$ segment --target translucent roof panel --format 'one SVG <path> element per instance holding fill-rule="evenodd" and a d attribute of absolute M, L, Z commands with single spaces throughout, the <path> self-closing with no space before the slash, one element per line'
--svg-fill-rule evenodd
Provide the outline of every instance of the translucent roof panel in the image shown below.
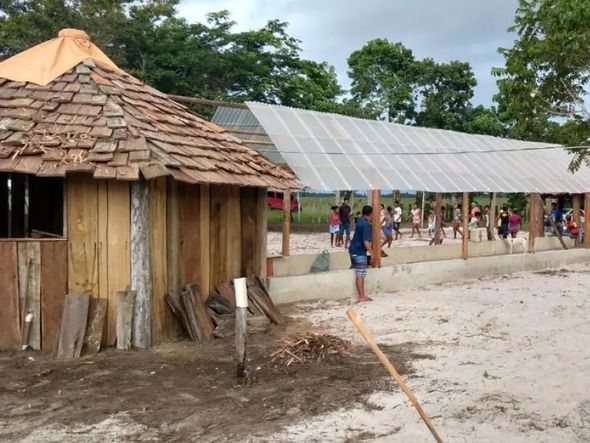
<path fill-rule="evenodd" d="M 590 191 L 590 169 L 583 165 L 574 175 L 568 168 L 572 157 L 559 145 L 523 141 L 437 129 L 424 128 L 265 104 L 249 102 L 248 106 L 254 117 L 289 166 L 296 174 L 301 182 L 310 188 L 324 191 L 343 190 L 387 189 L 422 190 L 432 192 L 511 192 L 578 193 Z"/>

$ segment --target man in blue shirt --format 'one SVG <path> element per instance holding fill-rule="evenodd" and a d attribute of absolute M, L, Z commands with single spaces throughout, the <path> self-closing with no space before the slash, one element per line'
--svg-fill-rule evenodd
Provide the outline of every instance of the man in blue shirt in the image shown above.
<path fill-rule="evenodd" d="M 357 221 L 353 237 L 349 247 L 349 252 L 351 257 L 351 261 L 355 269 L 356 282 L 356 286 L 358 293 L 358 302 L 372 301 L 373 300 L 365 295 L 364 282 L 367 271 L 367 252 L 371 251 L 372 231 L 372 227 L 369 221 L 373 211 L 372 207 L 367 205 L 363 207 L 361 216 Z"/>
<path fill-rule="evenodd" d="M 553 223 L 554 227 L 555 234 L 559 236 L 563 236 L 563 217 L 562 213 L 554 201 L 552 204 L 552 209 L 549 215 L 550 218 Z"/>

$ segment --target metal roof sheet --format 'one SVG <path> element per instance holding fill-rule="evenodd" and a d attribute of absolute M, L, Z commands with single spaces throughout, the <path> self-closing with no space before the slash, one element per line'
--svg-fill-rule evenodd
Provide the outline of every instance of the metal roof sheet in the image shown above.
<path fill-rule="evenodd" d="M 583 165 L 575 175 L 568 170 L 571 157 L 561 145 L 523 141 L 437 129 L 417 127 L 273 105 L 249 102 L 248 107 L 289 166 L 303 184 L 313 189 L 326 190 L 398 189 L 437 192 L 508 192 L 575 193 L 590 191 L 590 169 Z"/>

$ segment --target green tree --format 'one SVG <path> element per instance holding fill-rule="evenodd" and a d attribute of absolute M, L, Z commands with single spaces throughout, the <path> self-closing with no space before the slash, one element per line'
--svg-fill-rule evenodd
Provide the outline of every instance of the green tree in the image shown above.
<path fill-rule="evenodd" d="M 518 35 L 511 49 L 499 48 L 500 53 L 504 55 L 506 62 L 504 68 L 497 68 L 493 71 L 498 77 L 500 112 L 517 134 L 524 138 L 565 140 L 572 144 L 586 144 L 590 131 L 587 121 L 590 115 L 585 103 L 585 96 L 589 93 L 590 69 L 590 10 L 587 0 L 520 0 L 514 23 L 508 30 Z M 575 150 L 572 168 L 577 168 L 583 160 L 588 162 L 589 154 L 588 150 Z M 551 117 L 559 117 L 569 120 L 564 126 L 550 124 Z"/>

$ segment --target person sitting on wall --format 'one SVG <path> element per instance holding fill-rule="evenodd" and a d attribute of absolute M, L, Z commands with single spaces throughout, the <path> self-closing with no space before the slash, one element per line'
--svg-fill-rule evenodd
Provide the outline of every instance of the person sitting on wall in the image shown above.
<path fill-rule="evenodd" d="M 372 228 L 370 220 L 373 210 L 371 206 L 367 205 L 363 207 L 361 217 L 357 220 L 354 234 L 349 247 L 349 252 L 353 266 L 355 270 L 355 282 L 358 294 L 358 302 L 364 302 L 373 300 L 365 295 L 365 279 L 367 272 L 367 253 L 372 251 Z"/>
<path fill-rule="evenodd" d="M 566 223 L 567 235 L 571 238 L 575 239 L 579 241 L 580 234 L 580 230 L 578 225 L 573 219 L 571 215 L 568 215 L 566 219 Z"/>

